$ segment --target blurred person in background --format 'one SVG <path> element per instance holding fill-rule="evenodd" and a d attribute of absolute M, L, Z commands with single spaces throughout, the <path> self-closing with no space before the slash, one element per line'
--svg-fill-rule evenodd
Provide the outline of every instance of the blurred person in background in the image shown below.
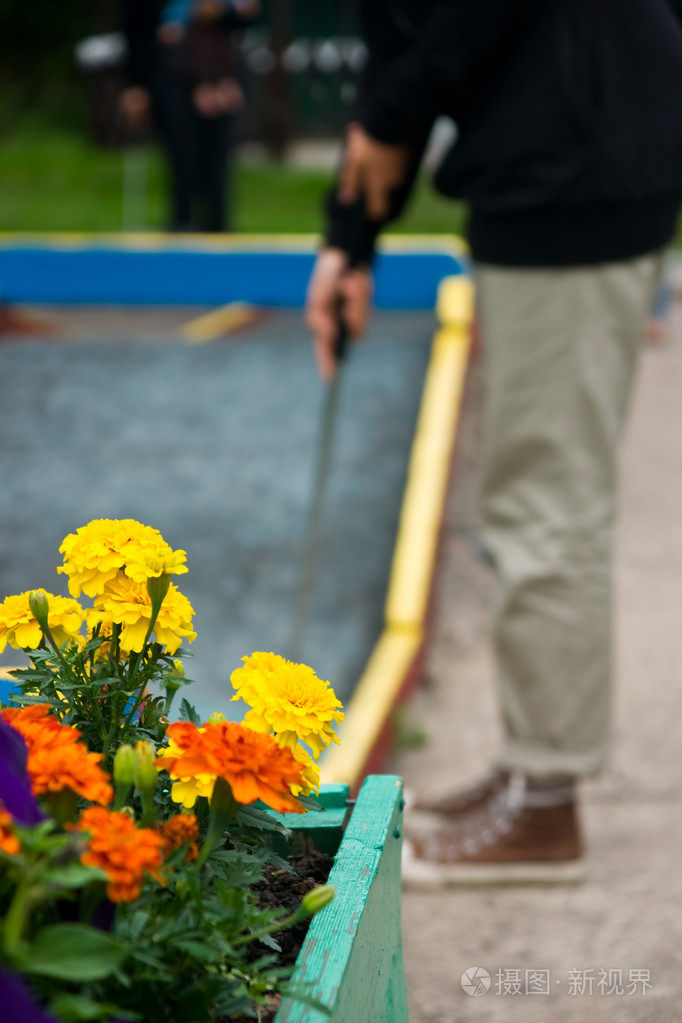
<path fill-rule="evenodd" d="M 128 44 L 127 87 L 120 96 L 121 109 L 132 126 L 143 126 L 151 116 L 158 130 L 168 159 L 171 201 L 169 230 L 218 232 L 230 230 L 229 171 L 239 118 L 245 103 L 243 66 L 234 33 L 250 24 L 259 14 L 259 0 L 124 0 L 123 29 Z"/>
<path fill-rule="evenodd" d="M 351 333 L 361 335 L 368 318 L 374 243 L 384 225 L 399 216 L 410 193 L 434 119 L 445 114 L 456 122 L 459 136 L 436 172 L 436 186 L 444 195 L 469 201 L 468 225 L 484 350 L 484 432 L 480 502 L 485 542 L 494 558 L 498 587 L 493 639 L 503 743 L 497 763 L 480 785 L 414 807 L 405 877 L 429 885 L 474 882 L 577 880 L 583 874 L 583 846 L 577 812 L 577 782 L 603 769 L 611 740 L 612 643 L 612 542 L 617 496 L 617 454 L 646 321 L 661 273 L 664 248 L 673 238 L 682 190 L 682 0 L 365 0 L 358 5 L 371 55 L 355 121 L 349 126 L 339 180 L 328 200 L 326 238 L 309 285 L 307 317 L 321 375 L 332 377 L 339 302 Z"/>

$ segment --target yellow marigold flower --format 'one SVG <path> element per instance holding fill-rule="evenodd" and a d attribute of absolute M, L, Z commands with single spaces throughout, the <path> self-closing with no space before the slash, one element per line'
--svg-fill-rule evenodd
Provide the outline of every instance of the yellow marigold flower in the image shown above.
<path fill-rule="evenodd" d="M 18 854 L 21 849 L 20 843 L 14 831 L 13 821 L 11 816 L 0 803 L 0 851 L 12 856 Z"/>
<path fill-rule="evenodd" d="M 313 669 L 303 664 L 297 664 L 272 653 L 256 652 L 250 656 L 242 658 L 244 665 L 232 672 L 231 681 L 236 693 L 232 700 L 243 699 L 251 708 L 245 716 L 244 723 L 258 732 L 275 732 L 279 744 L 294 750 L 299 740 L 311 748 L 316 759 L 328 743 L 338 740 L 333 730 L 333 724 L 344 719 L 341 702 L 337 699 L 328 682 L 319 679 Z"/>
<path fill-rule="evenodd" d="M 216 777 L 208 774 L 199 774 L 190 778 L 175 780 L 171 788 L 171 797 L 173 801 L 187 809 L 192 809 L 196 802 L 197 797 L 201 796 L 210 799 L 215 785 Z"/>
<path fill-rule="evenodd" d="M 182 574 L 188 572 L 184 563 L 186 559 L 186 552 L 182 550 L 174 552 L 168 547 L 169 554 L 162 554 L 158 552 L 151 555 L 147 555 L 144 560 L 144 573 L 141 572 L 141 565 L 133 563 L 128 574 L 139 581 L 153 577 L 159 577 L 164 574 Z"/>
<path fill-rule="evenodd" d="M 297 745 L 292 750 L 294 758 L 303 768 L 302 775 L 302 785 L 291 785 L 292 795 L 297 796 L 301 794 L 308 795 L 312 792 L 318 793 L 320 788 L 320 770 L 318 765 L 306 751 L 303 747 Z"/>
<path fill-rule="evenodd" d="M 0 605 L 0 654 L 8 644 L 15 649 L 35 649 L 40 645 L 42 638 L 42 630 L 29 605 L 29 598 L 32 591 L 27 591 L 19 595 L 8 596 Z M 83 638 L 79 631 L 85 616 L 85 612 L 75 599 L 50 594 L 46 594 L 49 602 L 48 625 L 55 641 L 60 647 L 69 640 L 82 644 Z"/>
<path fill-rule="evenodd" d="M 69 590 L 75 598 L 83 591 L 92 598 L 102 594 L 104 587 L 121 572 L 137 582 L 144 583 L 148 577 L 159 576 L 162 572 L 180 574 L 186 572 L 184 551 L 173 551 L 157 530 L 131 519 L 97 519 L 67 536 L 58 550 L 64 555 L 64 565 L 56 570 L 69 576 Z"/>
<path fill-rule="evenodd" d="M 217 775 L 201 773 L 190 777 L 174 780 L 171 789 L 171 797 L 174 802 L 180 804 L 186 809 L 190 809 L 194 807 L 198 796 L 211 798 Z M 159 771 L 168 768 L 163 762 L 159 763 L 159 757 L 174 761 L 183 754 L 180 748 L 169 736 L 169 745 L 158 750 L 156 766 Z"/>
<path fill-rule="evenodd" d="M 121 626 L 120 645 L 124 652 L 141 652 L 151 620 L 152 606 L 146 585 L 121 574 L 108 582 L 101 593 L 95 599 L 93 608 L 88 613 L 88 623 L 92 628 L 99 621 L 107 632 L 115 623 Z M 189 601 L 171 584 L 167 595 L 162 604 L 153 630 L 157 642 L 165 646 L 168 653 L 174 653 L 181 645 L 184 638 L 191 642 L 197 637 L 190 624 L 194 611 Z"/>
<path fill-rule="evenodd" d="M 84 810 L 77 825 L 67 825 L 67 829 L 88 832 L 90 837 L 87 848 L 81 857 L 82 864 L 102 870 L 108 876 L 107 895 L 112 902 L 131 902 L 139 896 L 145 872 L 162 884 L 166 883 L 161 875 L 163 838 L 150 828 L 137 828 L 130 816 L 121 812 L 106 810 L 100 807 L 91 807 Z"/>

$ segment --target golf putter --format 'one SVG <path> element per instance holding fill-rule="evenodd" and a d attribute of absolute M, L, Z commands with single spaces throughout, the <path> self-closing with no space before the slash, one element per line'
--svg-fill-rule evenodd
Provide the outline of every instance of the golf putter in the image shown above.
<path fill-rule="evenodd" d="M 300 662 L 314 592 L 319 556 L 319 544 L 325 492 L 331 466 L 343 371 L 349 345 L 348 329 L 343 316 L 343 302 L 339 301 L 336 314 L 337 334 L 335 347 L 336 371 L 332 380 L 327 383 L 323 409 L 322 425 L 315 466 L 313 489 L 302 554 L 302 564 L 297 594 L 294 623 L 288 655 L 292 661 Z"/>

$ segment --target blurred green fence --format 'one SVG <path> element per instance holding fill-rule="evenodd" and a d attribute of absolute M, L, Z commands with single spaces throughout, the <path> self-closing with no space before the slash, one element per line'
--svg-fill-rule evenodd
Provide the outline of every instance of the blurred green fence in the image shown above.
<path fill-rule="evenodd" d="M 337 137 L 352 110 L 366 56 L 366 49 L 360 37 L 355 0 L 264 0 L 261 19 L 241 36 L 250 99 L 242 133 L 250 139 L 263 142 L 274 155 L 282 155 L 293 137 Z M 123 37 L 108 33 L 81 40 L 75 51 L 82 69 L 91 137 L 101 145 L 117 145 L 125 141 L 125 133 L 116 110 L 116 97 L 123 84 L 121 69 L 124 47 Z"/>
<path fill-rule="evenodd" d="M 366 59 L 366 50 L 360 35 L 354 0 L 265 0 L 262 24 L 245 35 L 244 49 L 253 84 L 253 101 L 250 133 L 266 142 L 276 152 L 293 136 L 337 136 L 347 119 L 357 94 L 358 81 Z"/>

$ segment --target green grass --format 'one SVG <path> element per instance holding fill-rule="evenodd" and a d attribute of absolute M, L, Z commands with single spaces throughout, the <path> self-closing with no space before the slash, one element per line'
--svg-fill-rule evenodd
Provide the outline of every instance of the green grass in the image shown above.
<path fill-rule="evenodd" d="M 124 227 L 123 193 L 125 156 L 122 152 L 93 149 L 77 132 L 29 129 L 14 133 L 0 145 L 0 231 L 118 231 Z M 234 185 L 234 230 L 242 232 L 316 232 L 322 227 L 321 200 L 332 179 L 329 172 L 296 168 L 285 165 L 237 163 Z M 462 229 L 462 208 L 437 196 L 426 181 L 421 181 L 416 189 L 409 209 L 394 231 L 413 233 L 452 233 Z M 126 225 L 161 230 L 165 219 L 165 179 L 163 163 L 160 153 L 150 148 L 146 160 L 147 187 L 145 204 L 133 214 L 134 223 Z M 137 156 L 128 167 L 134 171 Z"/>

